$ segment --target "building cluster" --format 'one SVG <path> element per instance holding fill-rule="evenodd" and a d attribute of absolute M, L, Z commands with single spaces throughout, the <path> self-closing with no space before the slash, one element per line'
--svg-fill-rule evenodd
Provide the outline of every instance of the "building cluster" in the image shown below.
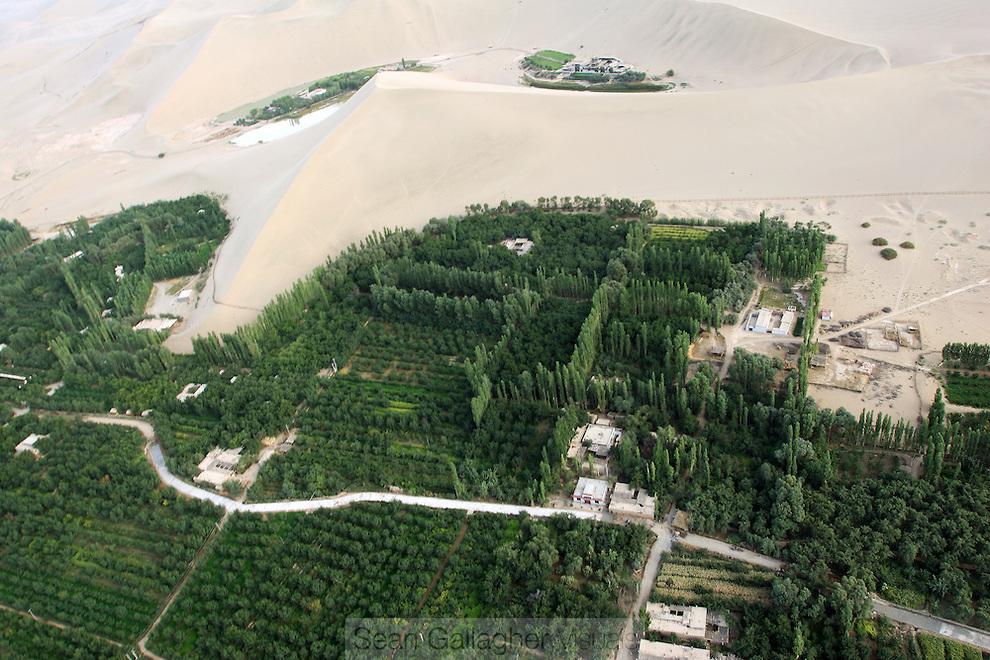
<path fill-rule="evenodd" d="M 594 57 L 585 61 L 572 61 L 562 66 L 558 71 L 563 74 L 582 73 L 613 74 L 620 74 L 631 70 L 630 66 L 618 58 L 605 56 L 607 57 Z"/>
<path fill-rule="evenodd" d="M 585 477 L 580 477 L 572 494 L 572 500 L 575 504 L 600 508 L 607 508 L 608 512 L 619 518 L 645 520 L 653 520 L 655 511 L 655 500 L 642 489 L 634 489 L 627 483 L 616 483 L 614 488 L 610 490 L 609 482 L 605 480 Z"/>
<path fill-rule="evenodd" d="M 201 473 L 194 478 L 194 482 L 210 484 L 219 490 L 229 480 L 236 475 L 236 469 L 239 462 L 242 448 L 230 449 L 221 449 L 215 446 L 197 466 Z"/>
<path fill-rule="evenodd" d="M 796 309 L 792 307 L 787 310 L 781 310 L 769 308 L 761 308 L 751 313 L 746 325 L 746 330 L 751 332 L 785 336 L 790 335 L 796 319 Z"/>

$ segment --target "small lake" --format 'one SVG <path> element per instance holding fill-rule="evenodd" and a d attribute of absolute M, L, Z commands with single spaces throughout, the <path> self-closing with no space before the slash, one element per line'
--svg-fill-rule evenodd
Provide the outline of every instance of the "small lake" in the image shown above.
<path fill-rule="evenodd" d="M 266 124 L 241 134 L 231 141 L 234 145 L 245 147 L 275 141 L 302 131 L 319 123 L 336 113 L 341 108 L 340 104 L 328 106 L 304 115 L 297 119 L 285 119 Z"/>

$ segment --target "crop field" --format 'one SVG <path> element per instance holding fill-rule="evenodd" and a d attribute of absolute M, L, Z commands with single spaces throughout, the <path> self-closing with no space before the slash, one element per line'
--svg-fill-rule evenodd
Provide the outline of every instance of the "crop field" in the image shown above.
<path fill-rule="evenodd" d="M 291 453 L 268 462 L 251 494 L 252 498 L 279 498 L 334 494 L 346 490 L 395 487 L 420 494 L 453 494 L 456 473 L 455 460 L 464 454 L 470 432 L 470 392 L 462 361 L 483 337 L 426 323 L 388 322 L 373 318 L 364 329 L 361 342 L 348 363 L 313 396 L 299 418 L 301 432 Z"/>
<path fill-rule="evenodd" d="M 39 420 L 25 415 L 0 431 L 0 508 L 0 603 L 122 642 L 132 640 L 146 627 L 219 516 L 213 507 L 200 502 L 179 499 L 173 490 L 160 490 L 156 476 L 142 454 L 143 440 L 135 430 L 81 424 L 65 420 Z M 14 456 L 12 446 L 30 432 L 51 435 L 39 443 L 42 459 L 26 454 Z"/>
<path fill-rule="evenodd" d="M 267 517 L 240 515 L 232 518 L 205 563 L 199 567 L 151 639 L 149 647 L 163 657 L 224 657 L 224 649 L 236 648 L 242 657 L 343 657 L 343 626 L 347 617 L 411 616 L 463 524 L 464 513 L 374 504 L 333 511 L 319 511 L 308 514 L 285 514 Z"/>
<path fill-rule="evenodd" d="M 770 587 L 774 574 L 733 560 L 721 558 L 705 552 L 677 548 L 664 559 L 651 600 L 678 604 L 699 605 L 716 605 L 740 608 L 748 604 L 768 605 L 770 601 Z"/>
<path fill-rule="evenodd" d="M 151 638 L 149 648 L 164 657 L 224 657 L 224 650 L 236 649 L 241 657 L 343 657 L 346 618 L 479 617 L 623 617 L 618 606 L 620 595 L 636 587 L 631 575 L 641 564 L 650 538 L 645 527 L 619 526 L 562 518 L 543 520 L 426 509 L 389 504 L 366 504 L 342 510 L 268 516 L 235 515 Z"/>
<path fill-rule="evenodd" d="M 946 396 L 951 403 L 980 408 L 990 408 L 990 377 L 984 377 L 973 375 L 966 375 L 956 372 L 949 372 L 946 376 Z"/>
<path fill-rule="evenodd" d="M 121 648 L 85 633 L 58 628 L 54 626 L 35 621 L 29 617 L 0 609 L 0 658 L 69 658 L 106 659 L 120 657 L 123 652 Z"/>
<path fill-rule="evenodd" d="M 711 231 L 698 227 L 686 225 L 650 225 L 650 236 L 653 241 L 701 241 L 706 239 Z"/>
<path fill-rule="evenodd" d="M 565 64 L 574 59 L 575 55 L 552 50 L 541 50 L 534 54 L 526 57 L 525 61 L 528 65 L 538 69 L 555 71 L 559 69 Z"/>

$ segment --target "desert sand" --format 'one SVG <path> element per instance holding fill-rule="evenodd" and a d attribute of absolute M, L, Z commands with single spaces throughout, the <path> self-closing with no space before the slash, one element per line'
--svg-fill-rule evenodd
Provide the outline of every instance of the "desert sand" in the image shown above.
<path fill-rule="evenodd" d="M 793 220 L 823 220 L 848 248 L 847 273 L 830 273 L 824 301 L 843 320 L 888 306 L 921 322 L 928 352 L 951 340 L 990 341 L 990 287 L 977 284 L 990 276 L 990 15 L 978 0 L 818 4 L 809 0 L 732 0 L 727 4 L 680 0 L 512 0 L 337 0 L 239 0 L 214 7 L 178 0 L 55 2 L 6 4 L 0 8 L 0 77 L 8 98 L 0 128 L 0 216 L 18 218 L 39 235 L 79 215 L 96 216 L 129 204 L 203 191 L 224 194 L 236 226 L 220 252 L 201 303 L 169 345 L 184 351 L 196 333 L 233 330 L 304 273 L 375 228 L 422 226 L 429 218 L 460 212 L 466 204 L 555 195 L 607 195 L 654 199 L 664 214 L 752 219 L 764 208 Z M 219 135 L 228 126 L 218 116 L 325 75 L 403 59 L 423 60 L 436 66 L 434 73 L 383 72 L 325 121 L 277 142 L 238 148 Z M 586 55 L 611 54 L 658 75 L 670 68 L 689 86 L 663 94 L 616 95 L 538 90 L 519 86 L 517 62 L 524 54 L 545 46 Z M 916 357 L 897 352 L 880 358 L 906 363 L 860 394 L 817 388 L 815 394 L 824 405 L 880 408 L 908 417 L 925 409 L 935 384 L 924 372 L 912 371 Z M 888 263 L 869 242 L 875 235 L 918 245 Z"/>

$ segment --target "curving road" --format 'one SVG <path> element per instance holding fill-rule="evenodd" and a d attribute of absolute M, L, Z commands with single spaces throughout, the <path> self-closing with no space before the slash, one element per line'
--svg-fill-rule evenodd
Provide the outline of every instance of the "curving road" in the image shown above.
<path fill-rule="evenodd" d="M 563 515 L 620 524 L 605 512 L 517 505 L 378 492 L 345 493 L 327 498 L 256 503 L 243 503 L 188 483 L 175 476 L 167 467 L 152 424 L 142 419 L 93 415 L 87 415 L 82 418 L 87 422 L 131 427 L 140 431 L 147 441 L 144 453 L 162 481 L 187 497 L 210 502 L 228 512 L 261 513 L 299 512 L 343 508 L 363 502 L 393 502 L 430 508 L 512 515 L 527 514 L 536 518 Z M 669 551 L 674 540 L 683 545 L 701 549 L 779 572 L 784 566 L 784 561 L 739 548 L 720 540 L 691 534 L 681 537 L 674 537 L 671 525 L 675 511 L 671 511 L 667 518 L 651 527 L 658 536 L 645 566 L 636 605 L 627 622 L 626 631 L 631 633 L 633 618 L 649 597 L 662 555 Z M 960 623 L 939 618 L 926 612 L 897 606 L 872 594 L 874 611 L 888 619 L 990 651 L 990 633 Z M 617 655 L 622 659 L 632 657 L 633 647 L 622 644 Z"/>
<path fill-rule="evenodd" d="M 557 515 L 569 515 L 577 518 L 608 521 L 609 517 L 605 512 L 571 509 L 526 506 L 491 502 L 462 500 L 381 492 L 344 493 L 331 497 L 302 500 L 288 500 L 258 503 L 243 503 L 189 483 L 174 475 L 167 466 L 152 424 L 142 419 L 114 416 L 89 415 L 82 418 L 87 422 L 131 427 L 140 431 L 147 441 L 145 453 L 162 482 L 189 498 L 207 501 L 230 512 L 262 513 L 306 512 L 324 509 L 344 508 L 358 503 L 373 502 L 394 502 L 430 508 L 460 510 L 470 513 L 481 512 L 508 515 L 518 515 L 524 513 L 534 517 L 547 517 Z"/>

